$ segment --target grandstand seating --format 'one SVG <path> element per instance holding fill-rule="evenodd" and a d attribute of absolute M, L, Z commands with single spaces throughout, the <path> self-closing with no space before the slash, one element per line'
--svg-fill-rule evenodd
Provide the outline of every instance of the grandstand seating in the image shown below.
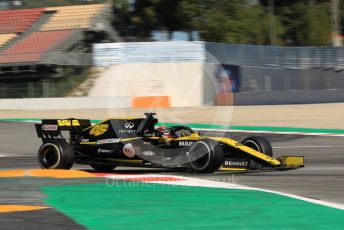
<path fill-rule="evenodd" d="M 34 62 L 39 61 L 43 54 L 48 51 L 55 47 L 64 41 L 72 35 L 73 30 L 60 30 L 58 31 L 47 31 L 33 32 L 23 39 L 19 41 L 4 51 L 0 53 L 0 63 L 29 62 Z"/>
<path fill-rule="evenodd" d="M 12 10 L 1 10 L 0 13 L 0 34 L 5 34 L 23 32 L 29 28 L 39 17 L 43 14 L 44 10 L 43 8 L 38 8 L 34 9 Z"/>
<path fill-rule="evenodd" d="M 10 34 L 0 34 L 0 47 L 1 47 L 11 40 L 16 37 L 16 34 L 12 34 L 14 33 Z"/>
<path fill-rule="evenodd" d="M 92 19 L 101 13 L 103 9 L 105 9 L 106 4 L 89 4 L 87 5 L 79 5 L 52 7 L 30 9 L 10 10 L 0 10 L 0 47 L 2 47 L 15 37 L 20 38 L 15 44 L 12 44 L 0 53 L 0 63 L 3 65 L 9 65 L 28 62 L 42 62 L 41 58 L 45 52 L 49 51 L 62 41 L 77 35 L 72 32 L 78 29 L 91 28 Z M 42 20 L 37 19 L 42 18 Z"/>
<path fill-rule="evenodd" d="M 91 5 L 81 5 L 71 6 L 53 7 L 49 7 L 44 10 L 49 11 L 56 11 L 56 13 L 43 25 L 41 29 L 42 31 L 55 30 L 69 29 L 82 28 L 90 28 L 91 19 L 97 15 L 104 8 L 105 4 L 93 4 Z"/>

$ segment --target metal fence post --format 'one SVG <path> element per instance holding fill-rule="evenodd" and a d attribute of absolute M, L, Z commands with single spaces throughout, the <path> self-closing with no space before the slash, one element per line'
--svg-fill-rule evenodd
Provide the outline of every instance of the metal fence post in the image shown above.
<path fill-rule="evenodd" d="M 42 96 L 45 97 L 49 97 L 49 87 L 50 89 L 49 81 L 45 80 L 43 81 L 42 82 Z"/>
<path fill-rule="evenodd" d="M 0 98 L 6 98 L 7 91 L 6 93 L 7 90 L 6 87 L 4 83 L 0 83 Z"/>
<path fill-rule="evenodd" d="M 34 88 L 33 83 L 34 82 L 28 82 L 27 87 L 27 93 L 29 98 L 34 98 L 35 96 Z"/>

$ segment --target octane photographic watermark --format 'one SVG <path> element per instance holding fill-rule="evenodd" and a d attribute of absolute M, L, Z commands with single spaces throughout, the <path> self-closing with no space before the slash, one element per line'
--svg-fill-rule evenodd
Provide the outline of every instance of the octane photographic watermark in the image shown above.
<path fill-rule="evenodd" d="M 203 181 L 207 181 L 208 185 L 210 180 L 210 182 L 214 182 L 214 186 L 216 186 L 216 183 L 227 183 L 230 185 L 239 185 L 238 183 L 240 179 L 236 174 L 232 174 L 225 177 L 216 177 L 202 178 L 202 180 L 195 178 L 182 179 L 178 182 L 174 178 L 163 180 L 165 181 L 154 180 L 154 178 L 146 179 L 144 177 L 140 178 L 133 178 L 121 179 L 110 177 L 105 177 L 105 183 L 106 187 L 111 188 L 132 188 L 143 187 L 148 188 L 157 187 L 161 188 L 162 187 L 191 187 L 193 182 L 198 182 L 199 185 Z M 185 183 L 182 181 L 186 181 Z"/>

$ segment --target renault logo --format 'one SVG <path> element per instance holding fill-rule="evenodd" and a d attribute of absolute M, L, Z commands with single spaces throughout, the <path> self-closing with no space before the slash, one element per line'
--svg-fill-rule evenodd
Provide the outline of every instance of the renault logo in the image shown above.
<path fill-rule="evenodd" d="M 124 125 L 126 129 L 132 129 L 134 127 L 134 123 L 130 122 L 126 122 L 128 123 L 124 123 L 126 124 Z"/>

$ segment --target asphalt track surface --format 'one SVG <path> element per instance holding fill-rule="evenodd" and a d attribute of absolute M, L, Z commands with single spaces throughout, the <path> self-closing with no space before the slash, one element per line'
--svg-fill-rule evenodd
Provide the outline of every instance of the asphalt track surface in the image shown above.
<path fill-rule="evenodd" d="M 343 194 L 344 186 L 344 137 L 307 136 L 295 135 L 266 134 L 265 136 L 271 141 L 275 152 L 275 156 L 284 155 L 304 155 L 306 167 L 297 170 L 251 173 L 238 173 L 220 172 L 212 174 L 198 174 L 186 172 L 179 172 L 162 169 L 144 169 L 120 167 L 114 171 L 117 173 L 131 173 L 135 174 L 146 173 L 157 173 L 179 175 L 207 179 L 222 182 L 237 183 L 241 185 L 273 190 L 336 203 L 344 204 L 344 198 Z M 38 168 L 36 158 L 36 154 L 41 142 L 36 136 L 33 123 L 20 123 L 0 122 L 0 170 L 31 168 Z M 52 209 L 47 209 L 33 212 L 23 212 L 7 214 L 0 214 L 0 223 L 9 223 L 5 229 L 20 229 L 23 223 L 29 223 L 26 229 L 41 227 L 46 227 L 50 229 L 63 229 L 67 228 L 82 229 L 83 227 L 75 223 L 74 221 Z M 55 183 L 54 179 L 38 180 L 33 179 L 29 180 L 31 181 L 18 179 L 14 180 L 0 179 L 0 199 L 2 204 L 13 203 L 18 199 L 27 204 L 41 202 L 43 202 L 31 197 L 39 196 L 34 186 L 36 182 L 42 185 L 47 185 Z M 242 139 L 251 134 L 235 133 L 231 134 L 233 138 Z M 81 165 L 73 167 L 81 169 L 91 170 L 89 167 Z M 67 180 L 66 183 L 75 183 L 81 179 Z M 99 179 L 93 179 L 95 183 L 99 183 Z M 49 219 L 54 221 L 47 221 L 45 226 L 44 222 Z M 93 183 L 92 178 L 88 183 Z M 39 226 L 34 224 L 39 222 Z"/>

